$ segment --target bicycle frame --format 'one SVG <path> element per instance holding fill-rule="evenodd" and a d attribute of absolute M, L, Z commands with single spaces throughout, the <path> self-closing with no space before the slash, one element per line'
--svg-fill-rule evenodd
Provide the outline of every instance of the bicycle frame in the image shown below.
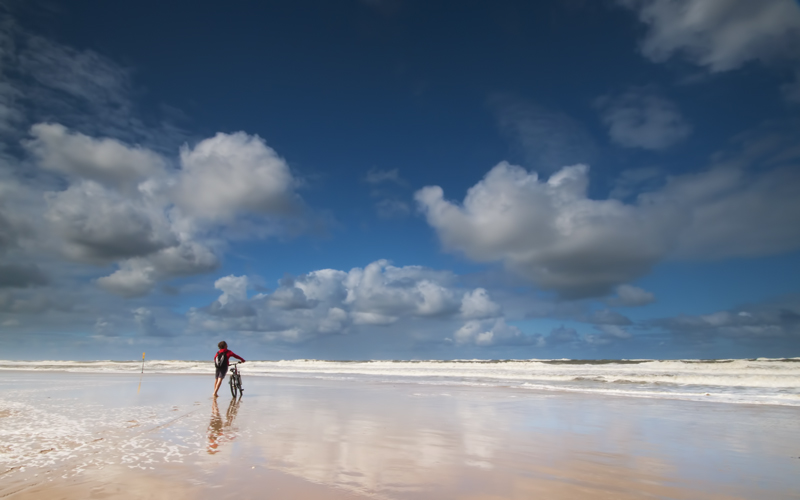
<path fill-rule="evenodd" d="M 243 391 L 241 377 L 237 367 L 238 363 L 232 363 L 230 370 L 231 373 L 229 378 L 229 382 L 232 395 L 234 398 L 243 396 Z"/>

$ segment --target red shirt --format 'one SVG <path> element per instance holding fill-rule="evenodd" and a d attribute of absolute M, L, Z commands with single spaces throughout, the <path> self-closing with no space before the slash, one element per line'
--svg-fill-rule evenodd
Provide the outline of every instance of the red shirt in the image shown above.
<path fill-rule="evenodd" d="M 221 353 L 224 352 L 225 354 L 225 360 L 224 364 L 226 364 L 227 365 L 231 356 L 236 358 L 243 362 L 245 362 L 245 360 L 228 349 L 220 349 L 217 353 L 214 358 L 216 361 L 216 357 Z"/>

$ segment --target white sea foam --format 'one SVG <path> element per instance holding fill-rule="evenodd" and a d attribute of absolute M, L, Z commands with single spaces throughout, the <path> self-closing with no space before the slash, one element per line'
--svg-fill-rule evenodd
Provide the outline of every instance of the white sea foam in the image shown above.
<path fill-rule="evenodd" d="M 445 361 L 332 361 L 310 360 L 248 361 L 242 368 L 245 376 L 356 379 L 373 382 L 414 383 L 420 384 L 502 386 L 546 390 L 556 390 L 654 398 L 693 399 L 711 401 L 800 406 L 800 358 L 774 359 L 753 359 L 705 360 L 627 360 L 607 361 L 547 360 L 515 360 L 495 361 L 473 360 Z M 141 369 L 141 361 L 0 361 L 0 370 L 47 371 L 61 371 L 91 373 L 138 373 Z M 185 361 L 155 360 L 145 362 L 145 372 L 167 374 L 207 374 L 214 371 L 211 361 Z"/>

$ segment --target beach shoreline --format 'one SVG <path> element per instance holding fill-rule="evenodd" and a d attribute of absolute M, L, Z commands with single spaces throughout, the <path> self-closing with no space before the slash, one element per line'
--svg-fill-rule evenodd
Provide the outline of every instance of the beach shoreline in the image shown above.
<path fill-rule="evenodd" d="M 137 375 L 2 371 L 0 375 L 0 426 L 5 447 L 0 452 L 0 494 L 9 498 L 77 498 L 122 496 L 129 498 L 190 498 L 246 496 L 280 489 L 282 498 L 441 498 L 530 498 L 536 494 L 554 498 L 642 498 L 792 498 L 800 488 L 800 427 L 797 407 L 636 398 L 512 388 L 393 383 L 374 381 L 245 376 L 245 397 L 237 402 L 222 392 L 215 404 L 210 397 L 213 376 L 151 374 Z"/>

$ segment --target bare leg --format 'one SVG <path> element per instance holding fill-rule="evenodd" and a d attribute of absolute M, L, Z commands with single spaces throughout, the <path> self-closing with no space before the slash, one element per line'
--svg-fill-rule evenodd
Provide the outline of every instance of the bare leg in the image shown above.
<path fill-rule="evenodd" d="M 215 381 L 213 397 L 217 397 L 219 395 L 217 394 L 222 382 L 225 379 L 222 377 L 218 378 L 216 378 Z"/>

